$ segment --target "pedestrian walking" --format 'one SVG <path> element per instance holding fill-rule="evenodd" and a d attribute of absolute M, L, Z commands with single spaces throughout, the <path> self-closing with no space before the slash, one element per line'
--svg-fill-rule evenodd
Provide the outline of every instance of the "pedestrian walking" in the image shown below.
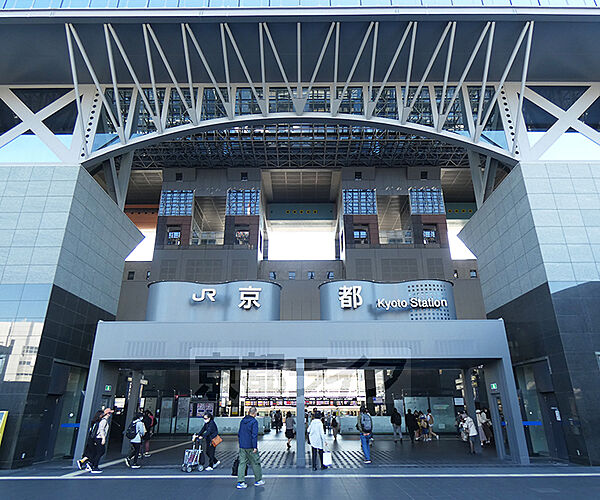
<path fill-rule="evenodd" d="M 140 468 L 138 461 L 141 449 L 142 439 L 146 432 L 143 422 L 143 413 L 137 413 L 134 419 L 130 424 L 126 431 L 125 437 L 130 440 L 131 446 L 131 450 L 129 454 L 125 459 L 126 465 L 131 468 L 136 469 Z"/>
<path fill-rule="evenodd" d="M 479 438 L 482 445 L 488 444 L 488 440 L 483 426 L 484 418 L 484 414 L 485 415 L 481 410 L 477 409 L 476 412 L 476 421 Z"/>
<path fill-rule="evenodd" d="M 418 429 L 418 424 L 417 420 L 416 415 L 412 413 L 410 409 L 408 409 L 405 417 L 406 427 L 412 444 L 415 440 L 415 435 Z"/>
<path fill-rule="evenodd" d="M 286 429 L 285 431 L 285 435 L 287 439 L 287 449 L 290 450 L 291 448 L 291 442 L 295 435 L 295 428 L 296 422 L 291 412 L 288 411 L 286 415 L 285 425 Z"/>
<path fill-rule="evenodd" d="M 465 431 L 468 435 L 470 448 L 470 453 L 475 455 L 475 445 L 478 433 L 476 426 L 472 418 L 465 412 L 462 415 L 462 426 Z"/>
<path fill-rule="evenodd" d="M 156 424 L 156 420 L 154 416 L 151 411 L 147 409 L 144 412 L 143 421 L 146 432 L 143 437 L 144 457 L 151 457 L 150 448 L 150 441 L 154 434 L 154 429 Z"/>
<path fill-rule="evenodd" d="M 107 440 L 109 426 L 108 421 L 113 411 L 111 408 L 97 411 L 90 423 L 90 426 L 83 456 L 76 462 L 80 470 L 84 468 L 93 473 L 99 473 L 103 472 L 99 468 L 99 461 L 105 452 L 106 438 Z"/>
<path fill-rule="evenodd" d="M 390 420 L 392 427 L 394 437 L 394 441 L 396 444 L 398 436 L 402 445 L 403 439 L 401 427 L 402 423 L 402 417 L 395 406 L 392 411 L 392 416 L 391 414 Z"/>
<path fill-rule="evenodd" d="M 357 419 L 357 424 L 356 426 L 360 433 L 361 444 L 364 455 L 364 464 L 372 464 L 370 450 L 370 442 L 373 437 L 373 431 L 372 419 L 370 415 L 367 411 L 366 406 L 362 405 Z"/>
<path fill-rule="evenodd" d="M 339 428 L 340 426 L 339 422 L 336 417 L 337 416 L 333 416 L 332 419 L 331 423 L 331 427 L 333 432 L 334 441 L 337 441 L 337 436 L 339 432 Z"/>
<path fill-rule="evenodd" d="M 481 423 L 482 428 L 484 432 L 487 444 L 491 444 L 493 437 L 492 425 L 490 419 L 489 419 L 485 409 L 482 409 L 479 415 L 478 414 L 478 419 Z"/>
<path fill-rule="evenodd" d="M 319 459 L 321 469 L 327 469 L 323 462 L 323 452 L 325 445 L 325 439 L 324 426 L 322 420 L 317 412 L 314 416 L 308 428 L 309 442 L 312 449 L 312 467 L 313 471 L 317 471 L 317 456 Z"/>
<path fill-rule="evenodd" d="M 433 431 L 433 426 L 435 421 L 430 409 L 427 410 L 426 418 L 430 435 L 434 437 L 438 440 L 439 440 L 439 435 Z"/>
<path fill-rule="evenodd" d="M 283 426 L 283 421 L 282 414 L 280 410 L 276 410 L 274 416 L 274 426 L 277 434 L 280 431 Z"/>
<path fill-rule="evenodd" d="M 262 478 L 262 470 L 257 447 L 258 431 L 258 423 L 256 419 L 257 410 L 256 407 L 251 407 L 247 415 L 241 421 L 238 433 L 239 453 L 238 478 L 237 489 L 243 489 L 247 488 L 245 477 L 247 465 L 250 464 L 254 473 L 255 481 L 254 485 L 258 487 L 265 484 Z"/>
<path fill-rule="evenodd" d="M 429 436 L 429 425 L 426 417 L 423 412 L 419 412 L 418 416 L 419 432 L 419 437 L 417 437 L 417 440 L 421 439 L 421 437 L 423 441 L 430 441 L 431 439 Z"/>
<path fill-rule="evenodd" d="M 205 440 L 205 444 L 204 449 L 208 458 L 208 465 L 205 470 L 209 472 L 220 465 L 220 461 L 216 459 L 215 454 L 217 442 L 214 439 L 219 437 L 218 435 L 218 428 L 211 413 L 208 412 L 203 415 L 204 424 L 198 435 Z"/>

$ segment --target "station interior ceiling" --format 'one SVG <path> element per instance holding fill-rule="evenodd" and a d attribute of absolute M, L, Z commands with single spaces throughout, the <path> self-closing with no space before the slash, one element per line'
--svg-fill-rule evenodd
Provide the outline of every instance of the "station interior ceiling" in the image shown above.
<path fill-rule="evenodd" d="M 439 166 L 445 202 L 471 203 L 475 201 L 466 150 L 462 147 L 423 137 L 367 127 L 310 124 L 302 125 L 279 124 L 266 126 L 237 127 L 233 129 L 208 131 L 192 136 L 172 139 L 136 150 L 127 197 L 127 205 L 158 205 L 163 177 L 163 168 L 261 168 L 263 172 L 264 195 L 267 202 L 299 202 L 312 203 L 333 202 L 332 195 L 341 178 L 333 173 L 342 168 L 376 168 L 418 166 Z M 201 200 L 201 209 L 213 218 L 224 212 L 225 197 Z M 501 164 L 497 171 L 496 184 L 500 183 L 509 170 Z M 101 168 L 94 176 L 101 185 L 106 185 Z M 388 204 L 400 201 L 387 199 L 383 206 L 390 208 Z"/>

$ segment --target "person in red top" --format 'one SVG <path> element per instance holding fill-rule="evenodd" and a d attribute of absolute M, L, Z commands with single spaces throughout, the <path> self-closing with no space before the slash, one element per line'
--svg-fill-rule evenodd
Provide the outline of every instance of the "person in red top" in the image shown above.
<path fill-rule="evenodd" d="M 143 423 L 147 431 L 143 437 L 144 447 L 144 456 L 147 457 L 151 456 L 150 451 L 150 440 L 154 433 L 154 428 L 156 424 L 156 419 L 150 410 L 145 410 L 143 418 Z"/>

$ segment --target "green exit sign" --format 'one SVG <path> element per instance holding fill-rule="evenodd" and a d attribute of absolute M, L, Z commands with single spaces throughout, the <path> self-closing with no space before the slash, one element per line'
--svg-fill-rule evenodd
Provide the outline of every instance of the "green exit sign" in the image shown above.
<path fill-rule="evenodd" d="M 112 385 L 107 385 L 109 384 L 105 385 L 105 389 L 104 387 L 105 392 L 111 392 L 112 390 Z"/>
<path fill-rule="evenodd" d="M 490 386 L 491 390 L 494 391 L 498 390 L 498 387 L 497 383 L 491 383 Z"/>

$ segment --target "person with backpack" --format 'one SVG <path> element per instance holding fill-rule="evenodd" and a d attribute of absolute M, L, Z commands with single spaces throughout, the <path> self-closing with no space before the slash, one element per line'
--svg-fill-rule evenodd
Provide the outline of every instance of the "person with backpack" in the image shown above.
<path fill-rule="evenodd" d="M 247 488 L 245 477 L 247 469 L 247 464 L 250 463 L 254 473 L 256 487 L 262 486 L 266 483 L 262 479 L 262 470 L 260 462 L 260 458 L 257 447 L 258 431 L 258 423 L 256 419 L 257 410 L 256 407 L 251 407 L 247 415 L 241 421 L 238 433 L 239 453 L 238 478 L 237 489 L 243 489 Z"/>
<path fill-rule="evenodd" d="M 114 411 L 110 408 L 106 408 L 97 412 L 92 422 L 88 436 L 88 442 L 86 445 L 86 450 L 85 457 L 78 461 L 78 465 L 81 470 L 85 464 L 86 469 L 95 474 L 103 473 L 99 468 L 99 464 L 101 457 L 105 454 L 106 448 L 106 441 L 108 436 L 109 426 L 108 420 Z"/>
<path fill-rule="evenodd" d="M 339 423 L 335 415 L 332 418 L 331 424 L 331 428 L 333 432 L 334 441 L 337 441 L 337 436 L 339 432 Z"/>
<path fill-rule="evenodd" d="M 402 421 L 402 417 L 395 406 L 392 411 L 392 416 L 391 414 L 390 420 L 392 427 L 394 438 L 394 442 L 397 443 L 397 437 L 399 436 L 401 444 L 403 443 L 402 431 L 401 429 Z"/>
<path fill-rule="evenodd" d="M 128 467 L 135 469 L 140 468 L 138 462 L 138 458 L 140 454 L 142 439 L 146 432 L 143 422 L 143 414 L 138 412 L 135 417 L 126 430 L 125 437 L 130 440 L 131 448 L 130 454 L 125 458 L 125 462 Z"/>
<path fill-rule="evenodd" d="M 90 458 L 95 455 L 95 444 L 96 446 L 95 438 L 98 429 L 98 425 L 104 413 L 103 410 L 98 410 L 90 422 L 90 426 L 88 430 L 88 435 L 85 446 L 83 454 L 81 459 L 77 460 L 77 464 L 79 469 L 82 471 L 84 467 L 89 471 L 91 471 Z"/>
<path fill-rule="evenodd" d="M 362 405 L 357 419 L 357 429 L 360 433 L 360 437 L 362 448 L 365 457 L 364 464 L 371 464 L 370 444 L 373 434 L 372 429 L 373 429 L 371 416 L 367 411 L 366 406 Z"/>

